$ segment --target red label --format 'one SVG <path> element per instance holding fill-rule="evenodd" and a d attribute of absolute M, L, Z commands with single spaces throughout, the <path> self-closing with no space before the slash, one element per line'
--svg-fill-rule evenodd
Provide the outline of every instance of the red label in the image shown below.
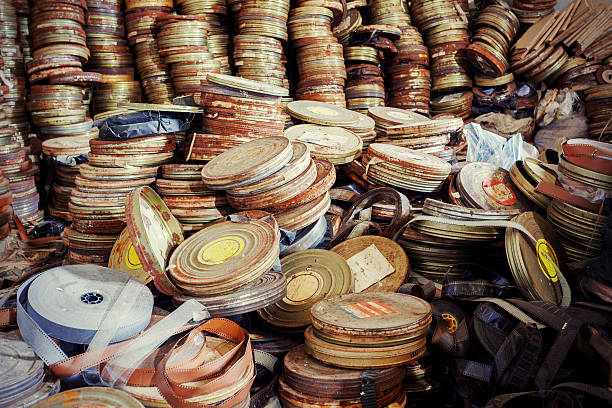
<path fill-rule="evenodd" d="M 499 203 L 506 206 L 513 205 L 516 201 L 516 197 L 512 189 L 502 181 L 498 179 L 490 178 L 483 181 L 482 185 L 485 192 L 490 198 Z"/>

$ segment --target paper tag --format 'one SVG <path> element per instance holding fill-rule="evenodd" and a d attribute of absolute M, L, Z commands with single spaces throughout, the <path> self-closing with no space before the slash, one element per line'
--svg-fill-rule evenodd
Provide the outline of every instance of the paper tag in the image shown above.
<path fill-rule="evenodd" d="M 495 201 L 503 205 L 508 206 L 514 204 L 516 201 L 516 197 L 513 191 L 510 187 L 500 180 L 493 178 L 485 179 L 482 183 L 483 189 L 488 196 Z"/>
<path fill-rule="evenodd" d="M 358 319 L 381 316 L 389 314 L 397 313 L 399 311 L 381 302 L 374 300 L 375 301 L 363 302 L 341 306 L 339 308 L 353 317 Z"/>
<path fill-rule="evenodd" d="M 395 271 L 394 267 L 389 263 L 385 257 L 374 244 L 373 244 L 351 257 L 347 261 L 353 275 L 355 283 L 355 293 L 359 293 L 391 274 Z"/>

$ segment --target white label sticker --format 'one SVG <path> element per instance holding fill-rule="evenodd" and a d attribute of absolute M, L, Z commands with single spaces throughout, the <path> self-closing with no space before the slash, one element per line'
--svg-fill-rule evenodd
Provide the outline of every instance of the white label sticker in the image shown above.
<path fill-rule="evenodd" d="M 359 293 L 370 287 L 395 271 L 394 267 L 389 263 L 385 257 L 374 244 L 354 255 L 347 260 L 355 281 L 355 293 Z"/>

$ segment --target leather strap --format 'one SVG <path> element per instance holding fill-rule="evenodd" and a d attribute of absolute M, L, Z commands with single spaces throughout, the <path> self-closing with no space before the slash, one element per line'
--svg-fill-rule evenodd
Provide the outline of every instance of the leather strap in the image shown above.
<path fill-rule="evenodd" d="M 133 345 L 132 341 L 139 337 L 109 345 L 98 355 L 93 359 L 91 353 L 84 353 L 68 358 L 61 348 L 44 331 L 28 313 L 26 308 L 28 288 L 38 275 L 31 277 L 19 287 L 17 298 L 17 321 L 22 337 L 35 351 L 40 358 L 48 365 L 53 373 L 59 378 L 67 378 L 80 373 L 87 369 L 97 366 L 119 356 L 127 353 Z M 202 310 L 202 306 L 196 302 L 191 305 L 179 307 L 174 313 L 180 312 L 192 318 L 194 310 Z M 173 328 L 175 334 L 181 333 L 191 329 L 197 325 L 184 325 L 176 329 Z M 148 330 L 142 333 L 147 336 Z"/>
<path fill-rule="evenodd" d="M 543 194 L 560 200 L 581 208 L 594 212 L 598 212 L 600 207 L 599 205 L 591 202 L 582 197 L 571 194 L 570 192 L 557 185 L 543 181 L 538 184 L 535 191 Z"/>
<path fill-rule="evenodd" d="M 14 288 L 12 289 L 6 289 L 4 294 L 0 298 L 0 328 L 2 327 L 15 326 L 17 323 L 17 317 L 16 300 L 14 296 L 18 288 Z"/>
<path fill-rule="evenodd" d="M 345 214 L 343 218 L 338 232 L 330 244 L 329 248 L 333 247 L 347 239 L 353 230 L 360 222 L 359 217 L 360 213 L 378 202 L 383 201 L 391 205 L 395 208 L 391 222 L 383 231 L 381 235 L 394 240 L 410 215 L 410 203 L 407 197 L 393 189 L 388 187 L 381 188 L 377 188 L 361 195 L 353 204 Z"/>
<path fill-rule="evenodd" d="M 235 323 L 226 319 L 217 318 L 212 319 L 192 330 L 169 351 L 157 366 L 154 375 L 155 382 L 161 394 L 172 407 L 185 408 L 197 407 L 202 408 L 214 407 L 211 405 L 187 401 L 187 399 L 211 393 L 226 387 L 236 382 L 253 363 L 253 353 L 250 339 L 247 332 Z M 198 334 L 205 332 L 210 333 L 236 344 L 231 350 L 218 359 L 210 362 L 204 362 L 205 353 L 199 353 L 192 358 L 169 366 L 168 361 L 174 356 L 181 352 Z M 219 408 L 228 408 L 237 405 L 246 400 L 254 379 L 254 374 L 248 384 L 234 395 L 221 403 L 213 406 Z M 195 387 L 185 383 L 214 378 L 215 379 Z"/>
<path fill-rule="evenodd" d="M 17 322 L 17 313 L 16 308 L 7 308 L 3 309 L 0 309 L 0 327 L 16 326 Z"/>
<path fill-rule="evenodd" d="M 124 353 L 128 347 L 131 340 L 127 340 L 122 342 L 109 345 L 103 353 L 100 359 L 95 361 L 86 360 L 86 353 L 79 354 L 49 366 L 54 375 L 60 378 L 66 378 L 78 374 L 84 370 L 106 362 Z M 127 383 L 130 385 L 147 386 L 152 384 L 151 379 L 153 374 L 148 370 L 143 370 L 135 369 L 135 379 Z M 182 327 L 175 332 L 175 335 L 186 332 L 198 325 L 188 325 Z"/>
<path fill-rule="evenodd" d="M 573 164 L 592 171 L 612 176 L 612 149 L 605 143 L 602 142 L 590 141 L 595 144 L 580 143 L 577 141 L 572 142 L 565 142 L 561 147 L 564 155 L 567 160 Z"/>

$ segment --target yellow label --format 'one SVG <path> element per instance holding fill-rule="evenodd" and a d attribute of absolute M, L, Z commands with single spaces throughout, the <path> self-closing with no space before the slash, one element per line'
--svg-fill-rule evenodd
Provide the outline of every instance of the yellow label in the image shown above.
<path fill-rule="evenodd" d="M 544 239 L 538 240 L 536 249 L 539 266 L 544 274 L 550 281 L 554 282 L 558 282 L 558 276 L 557 272 L 558 268 L 558 261 L 554 250 L 550 244 Z"/>
<path fill-rule="evenodd" d="M 288 278 L 287 289 L 287 294 L 284 300 L 290 304 L 299 304 L 307 301 L 319 293 L 320 293 L 322 285 L 322 277 L 317 273 L 307 270 L 292 275 Z"/>
<path fill-rule="evenodd" d="M 132 242 L 130 242 L 125 258 L 125 262 L 127 267 L 133 270 L 141 269 L 142 265 L 140 260 L 135 250 Z"/>
<path fill-rule="evenodd" d="M 336 116 L 339 114 L 336 110 L 322 106 L 310 106 L 306 108 L 306 109 L 311 112 L 318 115 L 329 116 Z"/>
<path fill-rule="evenodd" d="M 235 236 L 228 236 L 226 237 L 222 237 L 210 242 L 200 249 L 198 256 L 198 261 L 205 265 L 217 265 L 223 263 L 228 259 L 238 255 L 244 250 L 245 242 L 242 238 Z"/>

